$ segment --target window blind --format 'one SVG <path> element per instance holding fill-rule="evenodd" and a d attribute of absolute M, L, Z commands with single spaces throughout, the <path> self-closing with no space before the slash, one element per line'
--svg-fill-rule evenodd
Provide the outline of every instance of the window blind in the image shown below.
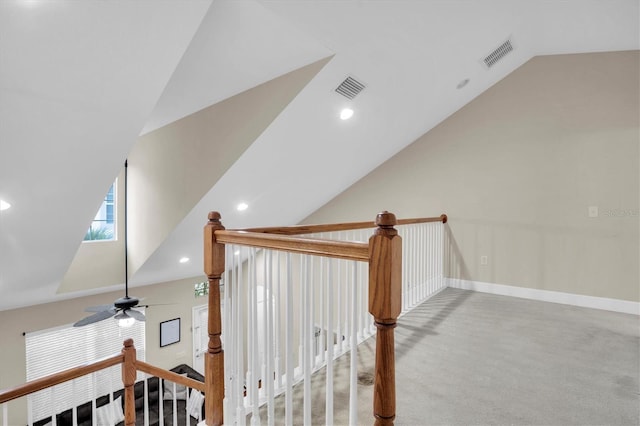
<path fill-rule="evenodd" d="M 80 327 L 69 325 L 33 332 L 25 334 L 26 356 L 26 377 L 28 381 L 86 364 L 120 353 L 125 339 L 132 338 L 137 352 L 137 359 L 145 361 L 145 322 L 136 321 L 130 328 L 120 328 L 115 320 L 106 320 Z M 53 390 L 47 389 L 31 395 L 31 419 L 35 421 L 48 417 L 55 411 L 56 414 L 101 396 L 122 388 L 121 366 L 117 365 L 108 369 L 67 382 L 57 386 Z M 139 373 L 138 381 L 143 378 Z"/>

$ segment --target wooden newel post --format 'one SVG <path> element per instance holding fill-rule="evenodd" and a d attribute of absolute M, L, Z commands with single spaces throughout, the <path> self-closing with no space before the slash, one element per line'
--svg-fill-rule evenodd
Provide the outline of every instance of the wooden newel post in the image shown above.
<path fill-rule="evenodd" d="M 137 375 L 136 363 L 136 350 L 133 344 L 133 340 L 130 338 L 124 341 L 122 352 L 124 358 L 122 366 L 122 378 L 124 389 L 124 413 L 125 417 L 124 424 L 127 426 L 135 426 L 135 404 L 134 387 Z"/>
<path fill-rule="evenodd" d="M 216 243 L 215 231 L 225 229 L 220 222 L 221 216 L 218 212 L 209 212 L 208 217 L 208 222 L 204 229 L 204 271 L 208 278 L 209 289 L 208 308 L 208 333 L 209 337 L 208 348 L 205 358 L 205 418 L 207 426 L 223 425 L 224 374 L 224 355 L 220 338 L 222 330 L 220 295 L 220 280 L 225 268 L 225 245 Z"/>
<path fill-rule="evenodd" d="M 386 212 L 378 213 L 375 221 L 377 228 L 369 240 L 369 311 L 373 316 L 377 329 L 374 395 L 374 413 L 376 426 L 382 426 L 393 425 L 396 405 L 394 329 L 402 307 L 401 294 L 401 287 L 402 240 L 394 226 L 397 222 L 394 214 Z"/>

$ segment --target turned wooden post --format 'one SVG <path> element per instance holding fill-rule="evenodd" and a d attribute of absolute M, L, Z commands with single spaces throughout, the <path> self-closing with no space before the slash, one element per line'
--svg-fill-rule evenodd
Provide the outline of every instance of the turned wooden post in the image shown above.
<path fill-rule="evenodd" d="M 395 363 L 394 330 L 398 316 L 401 312 L 401 287 L 402 240 L 394 227 L 397 222 L 394 214 L 385 211 L 377 215 L 375 222 L 378 227 L 369 240 L 369 311 L 373 316 L 377 328 L 374 393 L 373 399 L 374 405 L 375 426 L 382 426 L 393 425 L 395 414 L 396 399 L 395 386 Z"/>
<path fill-rule="evenodd" d="M 208 308 L 208 333 L 209 337 L 208 348 L 205 358 L 205 418 L 207 426 L 223 425 L 224 372 L 224 355 L 220 338 L 222 330 L 220 295 L 220 280 L 225 268 L 225 245 L 216 243 L 215 230 L 225 230 L 220 221 L 221 215 L 217 212 L 210 212 L 208 216 L 209 221 L 204 229 L 204 271 L 208 278 L 209 289 Z"/>
<path fill-rule="evenodd" d="M 135 426 L 135 402 L 134 387 L 137 374 L 136 363 L 136 350 L 133 344 L 133 340 L 130 338 L 124 341 L 122 352 L 124 357 L 121 372 L 122 370 L 122 379 L 124 387 L 124 413 L 125 417 L 124 424 L 127 426 Z"/>

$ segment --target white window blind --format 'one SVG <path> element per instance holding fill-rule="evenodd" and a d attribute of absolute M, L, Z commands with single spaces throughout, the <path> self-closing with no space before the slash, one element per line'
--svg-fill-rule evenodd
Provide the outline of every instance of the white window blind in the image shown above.
<path fill-rule="evenodd" d="M 130 328 L 120 328 L 115 320 L 109 319 L 81 327 L 69 325 L 25 334 L 26 356 L 26 371 L 27 381 L 32 380 L 75 367 L 83 365 L 120 353 L 125 339 L 132 338 L 137 352 L 137 359 L 145 361 L 145 322 L 136 321 Z M 31 418 L 35 421 L 49 417 L 54 410 L 56 414 L 122 388 L 121 366 L 118 365 L 92 375 L 84 376 L 57 386 L 53 391 L 45 389 L 31 396 Z M 143 379 L 140 374 L 138 380 Z"/>

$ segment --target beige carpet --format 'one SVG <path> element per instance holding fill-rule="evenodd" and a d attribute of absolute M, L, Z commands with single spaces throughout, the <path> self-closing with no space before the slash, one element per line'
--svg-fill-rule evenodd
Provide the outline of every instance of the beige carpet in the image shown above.
<path fill-rule="evenodd" d="M 447 289 L 401 318 L 396 329 L 397 425 L 640 425 L 639 371 L 640 367 L 640 322 L 638 316 L 452 289 Z M 348 405 L 349 353 L 336 362 L 335 409 L 334 425 L 349 424 Z M 324 369 L 313 377 L 313 424 L 324 424 Z M 358 386 L 359 401 L 358 424 L 373 424 L 372 407 L 372 386 L 362 384 Z M 360 374 L 373 372 L 374 339 L 369 339 L 358 348 L 358 366 Z M 302 382 L 294 393 L 294 425 L 303 425 Z M 279 397 L 275 409 L 275 425 L 284 424 L 283 399 Z M 261 413 L 261 424 L 268 424 L 264 406 Z"/>

